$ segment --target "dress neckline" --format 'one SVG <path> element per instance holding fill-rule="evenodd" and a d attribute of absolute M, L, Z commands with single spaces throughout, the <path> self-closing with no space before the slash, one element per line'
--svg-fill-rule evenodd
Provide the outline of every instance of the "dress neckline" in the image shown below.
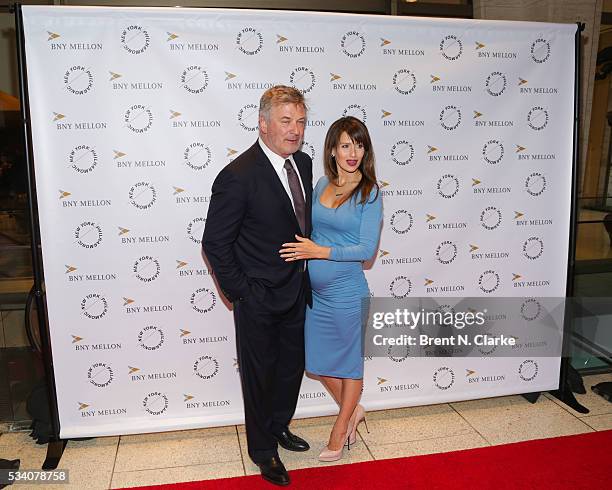
<path fill-rule="evenodd" d="M 327 182 L 327 183 L 320 194 L 317 199 L 319 205 L 326 209 L 333 210 L 337 210 L 347 202 L 351 200 L 352 199 L 348 199 L 341 203 L 339 206 L 335 207 L 330 207 L 326 206 L 321 202 L 321 198 L 326 189 L 331 183 L 327 177 L 328 176 L 323 176 Z"/>

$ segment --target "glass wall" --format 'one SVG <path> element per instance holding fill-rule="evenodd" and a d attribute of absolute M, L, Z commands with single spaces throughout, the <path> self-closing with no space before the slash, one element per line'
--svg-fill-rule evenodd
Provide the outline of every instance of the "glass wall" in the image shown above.
<path fill-rule="evenodd" d="M 25 312 L 26 299 L 32 286 L 32 272 L 29 223 L 27 208 L 27 188 L 26 169 L 16 76 L 17 71 L 16 62 L 13 15 L 3 11 L 0 15 L 0 24 L 4 42 L 2 49 L 6 55 L 2 57 L 2 76 L 11 76 L 2 80 L 5 91 L 0 92 L 0 372 L 0 422 L 28 421 L 29 417 L 25 409 L 25 402 L 34 384 L 43 378 L 41 360 L 31 347 L 26 329 Z"/>
<path fill-rule="evenodd" d="M 611 136 L 612 114 L 612 24 L 612 15 L 604 12 L 601 25 L 595 76 L 593 82 L 593 94 L 591 118 L 586 159 L 581 168 L 581 182 L 579 204 L 579 222 L 577 230 L 576 255 L 576 264 L 574 282 L 574 295 L 583 298 L 602 298 L 597 301 L 589 300 L 589 306 L 576 320 L 572 340 L 574 352 L 572 363 L 576 368 L 585 371 L 609 370 L 612 363 L 612 174 L 612 140 Z"/>

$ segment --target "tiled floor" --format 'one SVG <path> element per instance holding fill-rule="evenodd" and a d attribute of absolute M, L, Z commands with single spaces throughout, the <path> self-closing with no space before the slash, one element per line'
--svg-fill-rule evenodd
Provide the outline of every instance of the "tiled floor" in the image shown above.
<path fill-rule="evenodd" d="M 446 404 L 372 412 L 368 414 L 369 435 L 361 424 L 358 442 L 338 464 L 458 450 L 542 438 L 612 429 L 612 404 L 590 391 L 590 386 L 603 381 L 612 381 L 612 374 L 585 377 L 587 395 L 577 395 L 578 400 L 592 411 L 586 415 L 577 413 L 546 393 L 533 405 L 519 396 L 511 396 Z M 70 488 L 117 488 L 258 474 L 257 467 L 251 463 L 246 454 L 246 440 L 243 426 L 224 427 L 175 432 L 100 438 L 84 441 L 69 441 L 59 467 L 70 470 Z M 310 442 L 313 449 L 305 453 L 293 453 L 281 450 L 281 457 L 288 469 L 327 465 L 316 460 L 317 452 L 326 444 L 333 417 L 321 417 L 294 421 L 291 428 Z M 35 445 L 26 433 L 8 433 L 0 435 L 0 458 L 21 458 L 21 469 L 40 468 L 45 456 L 45 446 Z"/>

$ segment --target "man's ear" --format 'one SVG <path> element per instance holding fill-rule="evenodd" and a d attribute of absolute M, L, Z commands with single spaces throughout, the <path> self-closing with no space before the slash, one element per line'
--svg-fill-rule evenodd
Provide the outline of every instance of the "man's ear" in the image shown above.
<path fill-rule="evenodd" d="M 261 133 L 266 134 L 267 134 L 267 123 L 263 115 L 260 115 L 259 118 L 259 129 Z"/>

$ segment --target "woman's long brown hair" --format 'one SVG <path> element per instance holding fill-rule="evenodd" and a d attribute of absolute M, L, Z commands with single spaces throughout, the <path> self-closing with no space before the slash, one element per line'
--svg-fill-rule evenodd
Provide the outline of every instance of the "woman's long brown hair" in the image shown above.
<path fill-rule="evenodd" d="M 330 126 L 325 139 L 323 157 L 324 169 L 326 177 L 334 184 L 338 182 L 338 172 L 336 163 L 332 153 L 339 143 L 341 135 L 346 132 L 353 142 L 364 145 L 364 154 L 359 167 L 362 177 L 358 185 L 352 190 L 350 194 L 342 199 L 339 205 L 352 198 L 359 199 L 359 204 L 365 204 L 368 200 L 372 189 L 376 186 L 376 195 L 374 199 L 378 198 L 379 188 L 376 177 L 375 170 L 375 158 L 369 133 L 367 127 L 358 119 L 351 116 L 347 116 L 337 120 Z M 361 193 L 361 199 L 357 198 L 359 193 Z"/>

